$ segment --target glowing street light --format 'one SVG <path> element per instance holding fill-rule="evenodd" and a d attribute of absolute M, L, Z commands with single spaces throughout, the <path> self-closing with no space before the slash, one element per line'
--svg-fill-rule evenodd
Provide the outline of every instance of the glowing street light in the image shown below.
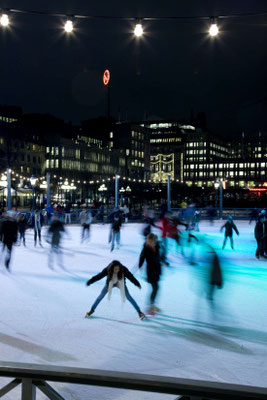
<path fill-rule="evenodd" d="M 0 24 L 4 27 L 8 26 L 9 24 L 9 18 L 7 14 L 5 13 L 3 13 L 0 18 Z"/>
<path fill-rule="evenodd" d="M 134 31 L 135 36 L 137 37 L 141 37 L 143 34 L 144 33 L 143 30 L 142 24 L 138 23 L 139 24 L 136 24 Z"/>
<path fill-rule="evenodd" d="M 219 29 L 217 25 L 215 20 L 213 19 L 212 18 L 211 24 L 209 30 L 209 32 L 210 36 L 214 37 L 218 35 L 219 31 Z"/>
<path fill-rule="evenodd" d="M 68 19 L 65 24 L 64 27 L 65 31 L 68 33 L 72 32 L 73 30 L 73 24 L 72 20 Z"/>

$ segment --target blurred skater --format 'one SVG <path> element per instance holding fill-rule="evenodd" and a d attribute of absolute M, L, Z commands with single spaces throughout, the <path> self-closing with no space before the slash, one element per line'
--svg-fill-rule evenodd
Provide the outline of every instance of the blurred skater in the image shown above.
<path fill-rule="evenodd" d="M 265 212 L 263 212 L 259 214 L 258 220 L 255 226 L 254 233 L 255 238 L 257 242 L 256 257 L 258 259 L 260 259 L 260 257 L 265 258 L 267 258 L 267 245 L 266 247 L 267 241 L 267 225 L 266 221 Z"/>
<path fill-rule="evenodd" d="M 35 210 L 35 211 L 32 217 L 32 224 L 34 231 L 34 244 L 36 247 L 37 241 L 37 236 L 39 240 L 39 244 L 42 248 L 41 237 L 41 231 L 44 220 L 44 218 L 40 210 Z"/>
<path fill-rule="evenodd" d="M 200 216 L 200 212 L 196 210 L 194 216 L 194 227 L 195 231 L 199 232 L 199 228 Z"/>
<path fill-rule="evenodd" d="M 23 245 L 26 246 L 25 237 L 25 233 L 26 231 L 29 227 L 28 222 L 27 224 L 26 216 L 21 213 L 19 213 L 17 219 L 18 228 L 19 234 L 19 246 L 23 241 Z"/>
<path fill-rule="evenodd" d="M 85 210 L 85 209 L 81 212 L 80 216 L 80 220 L 82 228 L 81 242 L 83 242 L 85 240 L 89 240 L 90 236 L 90 229 L 92 221 L 92 214 L 90 210 Z"/>
<path fill-rule="evenodd" d="M 48 230 L 48 235 L 51 235 L 51 243 L 50 241 L 51 247 L 48 262 L 49 268 L 53 269 L 54 257 L 55 256 L 57 256 L 58 260 L 58 264 L 62 269 L 63 267 L 62 254 L 60 246 L 62 236 L 65 231 L 63 224 L 60 220 L 59 217 L 54 215 L 52 218 L 52 222 Z"/>
<path fill-rule="evenodd" d="M 117 246 L 118 249 L 120 245 L 120 231 L 122 223 L 122 216 L 120 211 L 117 211 L 114 216 L 112 226 L 111 246 L 111 253 L 114 249 L 115 243 L 116 240 Z"/>
<path fill-rule="evenodd" d="M 133 276 L 129 270 L 118 261 L 114 260 L 100 273 L 91 278 L 87 283 L 87 287 L 95 282 L 100 280 L 105 277 L 107 277 L 105 285 L 100 294 L 95 301 L 92 306 L 89 312 L 87 312 L 85 317 L 90 317 L 95 311 L 98 305 L 108 293 L 108 298 L 111 298 L 112 291 L 114 287 L 118 288 L 120 290 L 121 298 L 124 303 L 126 298 L 133 306 L 137 312 L 141 320 L 145 317 L 144 313 L 140 309 L 140 308 L 135 301 L 131 296 L 126 285 L 126 278 L 130 280 L 133 284 L 141 289 L 141 286 L 137 279 Z"/>
<path fill-rule="evenodd" d="M 225 230 L 225 236 L 222 248 L 223 250 L 229 237 L 230 241 L 232 249 L 234 249 L 233 234 L 233 230 L 235 231 L 238 236 L 239 234 L 239 232 L 236 226 L 233 221 L 232 217 L 228 215 L 227 222 L 221 227 L 220 231 L 221 233 L 224 228 Z"/>
<path fill-rule="evenodd" d="M 154 315 L 156 312 L 160 312 L 160 308 L 156 307 L 155 303 L 159 288 L 159 283 L 161 272 L 160 256 L 160 252 L 159 245 L 157 240 L 157 236 L 152 233 L 150 233 L 147 237 L 145 242 L 141 253 L 139 259 L 139 268 L 141 268 L 145 260 L 147 265 L 146 264 L 147 279 L 148 283 L 150 283 L 152 287 L 152 291 L 150 297 L 150 302 L 148 312 L 150 315 Z"/>
<path fill-rule="evenodd" d="M 7 213 L 2 221 L 2 233 L 3 251 L 7 246 L 7 255 L 5 261 L 5 265 L 7 270 L 9 270 L 9 268 L 11 257 L 13 246 L 13 244 L 15 244 L 17 240 L 18 229 L 18 225 L 15 219 L 12 215 L 11 213 Z"/>

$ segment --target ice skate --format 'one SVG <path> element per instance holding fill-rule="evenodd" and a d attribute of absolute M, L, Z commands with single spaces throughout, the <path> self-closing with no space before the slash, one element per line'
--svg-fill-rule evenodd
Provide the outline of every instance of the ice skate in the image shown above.
<path fill-rule="evenodd" d="M 95 311 L 91 309 L 91 310 L 86 313 L 85 318 L 89 318 L 94 312 Z"/>
<path fill-rule="evenodd" d="M 154 316 L 155 314 L 154 307 L 152 304 L 148 309 L 147 314 L 150 316 Z"/>
<path fill-rule="evenodd" d="M 159 308 L 155 306 L 153 306 L 153 311 L 156 313 L 160 313 L 162 310 Z"/>
<path fill-rule="evenodd" d="M 146 319 L 145 318 L 145 314 L 141 311 L 138 312 L 139 316 L 140 320 Z"/>

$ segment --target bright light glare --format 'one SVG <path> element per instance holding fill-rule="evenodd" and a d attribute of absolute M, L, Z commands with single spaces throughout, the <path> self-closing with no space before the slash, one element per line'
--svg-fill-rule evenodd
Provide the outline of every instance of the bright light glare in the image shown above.
<path fill-rule="evenodd" d="M 139 37 L 143 35 L 143 28 L 141 24 L 137 24 L 134 30 L 134 32 L 135 36 Z"/>
<path fill-rule="evenodd" d="M 219 31 L 218 27 L 216 23 L 215 23 L 211 24 L 209 31 L 209 34 L 212 36 L 216 36 L 219 32 Z"/>
<path fill-rule="evenodd" d="M 8 26 L 9 22 L 9 19 L 7 14 L 2 14 L 0 20 L 0 24 L 5 27 Z"/>
<path fill-rule="evenodd" d="M 71 20 L 67 20 L 64 27 L 65 31 L 69 33 L 73 31 L 73 22 Z"/>

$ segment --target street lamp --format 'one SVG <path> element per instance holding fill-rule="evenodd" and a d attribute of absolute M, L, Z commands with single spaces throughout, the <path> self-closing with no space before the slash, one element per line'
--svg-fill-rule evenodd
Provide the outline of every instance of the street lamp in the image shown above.
<path fill-rule="evenodd" d="M 35 207 L 35 203 L 34 199 L 35 201 L 34 197 L 35 185 L 37 181 L 37 178 L 36 178 L 32 175 L 30 179 L 30 181 L 32 188 L 32 209 L 33 211 Z"/>
<path fill-rule="evenodd" d="M 214 187 L 216 191 L 215 200 L 215 206 L 217 209 L 218 203 L 218 190 L 220 185 L 218 181 L 217 180 L 214 184 Z"/>
<path fill-rule="evenodd" d="M 223 219 L 223 178 L 220 178 L 218 182 L 217 180 L 214 184 L 215 189 L 218 190 L 216 189 L 220 188 L 220 210 L 219 215 L 220 219 Z"/>

